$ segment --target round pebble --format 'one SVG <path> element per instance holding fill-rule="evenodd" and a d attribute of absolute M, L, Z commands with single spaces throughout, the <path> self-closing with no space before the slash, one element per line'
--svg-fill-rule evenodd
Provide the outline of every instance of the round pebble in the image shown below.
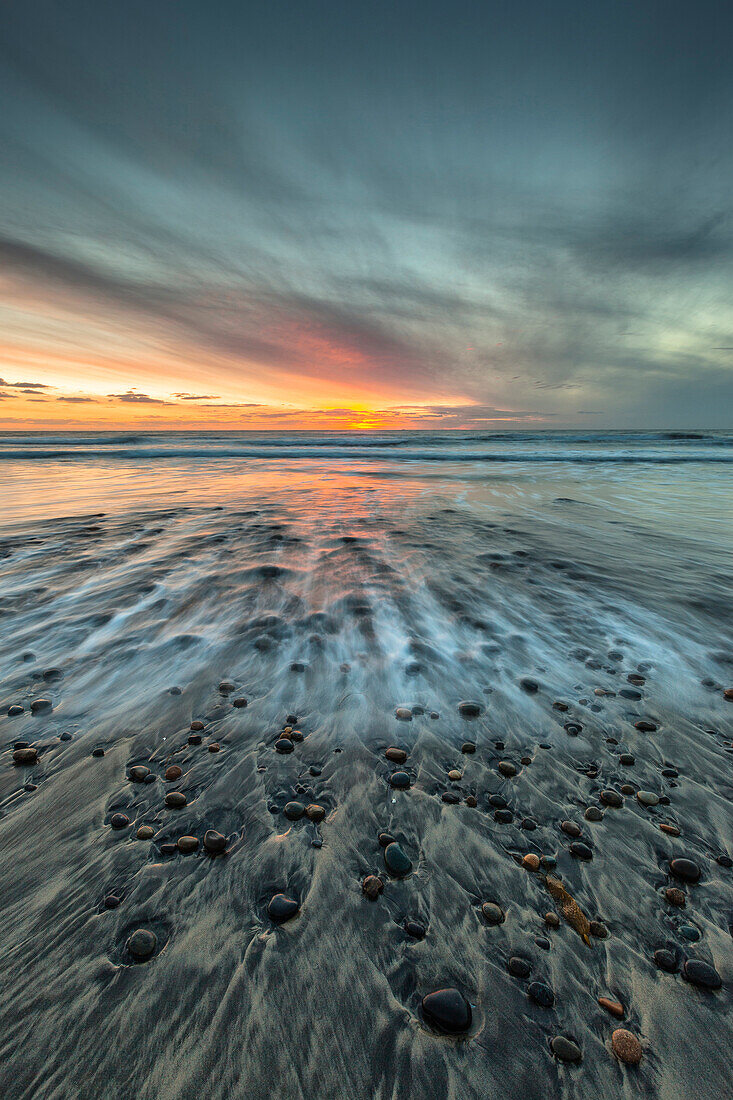
<path fill-rule="evenodd" d="M 695 883 L 700 879 L 701 872 L 699 867 L 692 859 L 682 857 L 673 859 L 670 861 L 670 871 L 676 877 L 684 881 Z"/>
<path fill-rule="evenodd" d="M 114 813 L 110 820 L 110 824 L 113 829 L 117 830 L 125 828 L 131 823 L 129 819 L 124 813 Z"/>
<path fill-rule="evenodd" d="M 505 918 L 505 913 L 499 905 L 493 902 L 485 902 L 482 906 L 482 913 L 484 918 L 489 925 L 498 925 L 504 922 Z"/>
<path fill-rule="evenodd" d="M 137 929 L 130 937 L 127 944 L 128 951 L 134 958 L 142 960 L 148 958 L 155 952 L 157 945 L 157 937 L 150 929 Z"/>
<path fill-rule="evenodd" d="M 542 982 L 537 981 L 530 983 L 527 989 L 527 993 L 534 1002 L 542 1007 L 550 1008 L 554 1004 L 555 998 L 554 994 L 550 986 Z"/>
<path fill-rule="evenodd" d="M 195 720 L 191 722 L 189 729 L 193 732 L 199 732 L 203 731 L 205 727 L 203 722 L 199 720 Z"/>
<path fill-rule="evenodd" d="M 456 769 L 452 769 L 452 770 L 448 772 L 448 777 L 451 781 L 456 782 L 460 781 L 462 778 L 462 773 Z"/>
<path fill-rule="evenodd" d="M 394 763 L 403 764 L 407 761 L 407 752 L 403 749 L 398 747 L 390 746 L 385 750 L 385 757 Z"/>
<path fill-rule="evenodd" d="M 596 823 L 603 820 L 603 813 L 598 806 L 590 806 L 585 811 L 584 816 L 587 821 Z"/>
<path fill-rule="evenodd" d="M 566 835 L 576 838 L 580 837 L 582 831 L 579 825 L 573 821 L 563 820 L 560 827 Z"/>
<path fill-rule="evenodd" d="M 299 903 L 283 893 L 278 893 L 272 897 L 268 905 L 268 914 L 270 919 L 278 923 L 282 923 L 294 917 L 299 911 Z"/>
<path fill-rule="evenodd" d="M 412 721 L 412 711 L 408 708 L 402 707 L 398 707 L 395 711 L 395 718 L 402 721 Z"/>
<path fill-rule="evenodd" d="M 612 1033 L 611 1040 L 612 1048 L 614 1053 L 618 1059 L 626 1064 L 633 1065 L 638 1065 L 642 1058 L 643 1051 L 642 1046 L 637 1037 L 627 1029 L 619 1028 Z"/>
<path fill-rule="evenodd" d="M 9 707 L 7 712 L 9 717 L 13 717 L 18 716 L 24 713 L 24 707 L 18 704 L 14 704 Z"/>
<path fill-rule="evenodd" d="M 575 1042 L 561 1035 L 557 1035 L 551 1041 L 551 1048 L 553 1053 L 560 1061 L 572 1063 L 579 1063 L 582 1059 L 582 1052 Z"/>
<path fill-rule="evenodd" d="M 294 800 L 285 804 L 283 812 L 288 819 L 295 821 L 300 819 L 305 813 L 305 807 L 301 802 Z"/>
<path fill-rule="evenodd" d="M 390 777 L 390 783 L 393 788 L 402 789 L 406 789 L 410 787 L 410 778 L 407 772 L 401 771 L 395 771 Z"/>
<path fill-rule="evenodd" d="M 184 854 L 188 854 L 198 850 L 199 845 L 199 841 L 197 837 L 188 835 L 183 836 L 178 838 L 177 845 L 179 851 Z"/>
<path fill-rule="evenodd" d="M 654 951 L 654 961 L 659 968 L 668 972 L 674 972 L 677 968 L 677 957 L 674 951 L 665 948 L 661 948 Z"/>
<path fill-rule="evenodd" d="M 30 705 L 31 712 L 34 714 L 46 712 L 52 710 L 52 705 L 51 700 L 44 698 L 40 698 L 32 701 Z"/>
<path fill-rule="evenodd" d="M 375 900 L 383 890 L 384 885 L 381 879 L 377 876 L 373 875 L 369 875 L 362 881 L 362 892 L 371 900 Z"/>
<path fill-rule="evenodd" d="M 134 782 L 144 782 L 146 778 L 150 773 L 150 769 L 143 765 L 137 765 L 130 768 L 129 775 L 130 780 Z"/>
<path fill-rule="evenodd" d="M 398 877 L 402 877 L 408 874 L 412 869 L 412 862 L 398 843 L 393 842 L 384 849 L 384 861 L 390 873 Z"/>
<path fill-rule="evenodd" d="M 426 928 L 419 922 L 412 920 L 406 920 L 403 926 L 406 933 L 415 939 L 420 940 L 424 939 L 426 934 Z"/>
<path fill-rule="evenodd" d="M 507 968 L 510 973 L 517 977 L 524 978 L 528 977 L 531 971 L 531 965 L 528 960 L 518 956 L 511 956 L 507 963 Z"/>
<path fill-rule="evenodd" d="M 305 812 L 308 819 L 314 822 L 320 822 L 325 818 L 326 812 L 325 808 L 315 803 L 307 806 Z"/>
<path fill-rule="evenodd" d="M 294 752 L 294 745 L 290 739 L 281 737 L 274 744 L 275 751 L 281 754 L 286 754 Z"/>
<path fill-rule="evenodd" d="M 538 855 L 534 853 L 526 853 L 522 859 L 522 864 L 528 871 L 538 871 L 540 864 L 540 859 Z"/>
<path fill-rule="evenodd" d="M 154 835 L 154 830 L 151 826 L 143 825 L 138 828 L 136 835 L 138 840 L 150 840 Z"/>
<path fill-rule="evenodd" d="M 517 771 L 516 766 L 512 763 L 508 761 L 499 761 L 497 768 L 500 773 L 506 777 L 511 777 L 516 775 Z"/>
<path fill-rule="evenodd" d="M 547 912 L 544 917 L 546 924 L 550 927 L 554 928 L 558 928 L 560 924 L 560 920 L 557 914 L 553 912 Z"/>
<path fill-rule="evenodd" d="M 586 844 L 580 841 L 575 841 L 570 845 L 569 850 L 573 856 L 584 861 L 589 861 L 593 859 L 593 853 L 591 848 Z"/>
<path fill-rule="evenodd" d="M 166 769 L 165 776 L 166 781 L 174 781 L 180 778 L 183 774 L 180 766 L 176 765 L 171 765 Z"/>
<path fill-rule="evenodd" d="M 475 743 L 471 742 L 464 742 L 461 748 L 461 752 L 465 754 L 471 754 L 475 753 L 476 749 Z"/>
<path fill-rule="evenodd" d="M 118 895 L 110 894 L 104 897 L 104 907 L 110 910 L 117 908 L 121 904 L 121 899 Z"/>
<path fill-rule="evenodd" d="M 97 747 L 92 750 L 92 757 L 99 758 L 104 757 L 105 753 L 103 748 Z"/>
<path fill-rule="evenodd" d="M 227 844 L 227 838 L 220 833 L 214 830 L 207 830 L 204 835 L 203 843 L 206 850 L 211 854 L 220 854 L 225 851 Z"/>
<path fill-rule="evenodd" d="M 659 805 L 659 797 L 653 792 L 641 790 L 637 792 L 636 797 L 640 804 L 646 807 L 653 807 Z"/>
<path fill-rule="evenodd" d="M 685 907 L 686 903 L 686 896 L 683 890 L 675 887 L 668 887 L 665 891 L 665 897 L 668 903 L 676 907 Z"/>
<path fill-rule="evenodd" d="M 601 791 L 599 798 L 605 805 L 617 808 L 623 806 L 623 799 L 619 793 L 611 789 Z"/>
<path fill-rule="evenodd" d="M 699 987 L 710 990 L 715 990 L 720 988 L 722 984 L 721 977 L 715 968 L 702 960 L 694 959 L 687 959 L 683 966 L 682 975 L 687 981 Z"/>
<path fill-rule="evenodd" d="M 174 791 L 165 795 L 165 805 L 170 808 L 181 808 L 187 805 L 187 800 L 185 794 L 179 791 Z"/>
<path fill-rule="evenodd" d="M 220 750 L 220 745 L 217 743 L 210 743 L 208 746 L 208 751 L 211 753 L 218 753 Z"/>
<path fill-rule="evenodd" d="M 612 1015 L 618 1018 L 622 1018 L 624 1014 L 623 1006 L 620 1002 L 604 997 L 598 997 L 598 1004 Z"/>
<path fill-rule="evenodd" d="M 188 737 L 188 744 L 192 746 L 196 746 L 201 744 L 202 740 L 201 734 L 197 733 L 191 733 Z"/>
<path fill-rule="evenodd" d="M 422 1001 L 422 1008 L 423 1014 L 428 1023 L 441 1031 L 453 1034 L 465 1032 L 470 1028 L 472 1021 L 472 1013 L 471 1006 L 462 994 L 456 988 L 444 988 L 433 992 L 425 996 Z"/>

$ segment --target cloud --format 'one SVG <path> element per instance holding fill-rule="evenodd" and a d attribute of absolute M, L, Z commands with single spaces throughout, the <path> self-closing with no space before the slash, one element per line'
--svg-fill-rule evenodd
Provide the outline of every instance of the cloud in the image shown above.
<path fill-rule="evenodd" d="M 97 403 L 97 399 L 91 397 L 79 396 L 59 396 L 55 399 L 60 402 L 75 404 L 86 403 Z"/>
<path fill-rule="evenodd" d="M 162 399 L 153 397 L 147 394 L 130 391 L 120 394 L 108 394 L 107 397 L 112 400 L 130 404 L 163 405 L 170 405 L 172 402 Z"/>
<path fill-rule="evenodd" d="M 171 396 L 184 401 L 196 401 L 217 400 L 219 395 L 203 394 L 195 394 L 183 392 L 181 393 L 175 393 Z"/>
<path fill-rule="evenodd" d="M 53 388 L 46 384 L 35 382 L 22 381 L 20 382 L 10 382 L 0 377 L 0 386 L 13 389 L 18 389 L 22 392 L 29 393 L 36 390 L 41 390 Z"/>

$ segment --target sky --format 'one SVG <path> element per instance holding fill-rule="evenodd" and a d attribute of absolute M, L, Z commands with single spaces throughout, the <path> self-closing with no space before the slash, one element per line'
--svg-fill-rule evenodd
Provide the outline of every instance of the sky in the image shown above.
<path fill-rule="evenodd" d="M 733 416 L 733 8 L 720 0 L 544 1 L 391 0 L 256 4 L 238 0 L 3 0 L 0 15 L 0 426 L 10 429 L 142 426 L 149 428 L 603 428 L 730 427 Z"/>

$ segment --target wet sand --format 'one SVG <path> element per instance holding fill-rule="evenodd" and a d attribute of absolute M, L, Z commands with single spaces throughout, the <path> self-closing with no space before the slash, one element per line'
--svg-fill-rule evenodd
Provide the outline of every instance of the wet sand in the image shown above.
<path fill-rule="evenodd" d="M 724 544 L 705 523 L 660 530 L 650 511 L 566 486 L 511 497 L 498 481 L 483 498 L 469 482 L 356 478 L 257 486 L 171 503 L 171 497 L 5 523 L 0 544 L 2 634 L 0 696 L 0 899 L 4 931 L 0 972 L 0 1093 L 10 1098 L 298 1098 L 518 1097 L 713 1097 L 726 1093 L 733 1035 L 732 702 L 731 595 Z"/>

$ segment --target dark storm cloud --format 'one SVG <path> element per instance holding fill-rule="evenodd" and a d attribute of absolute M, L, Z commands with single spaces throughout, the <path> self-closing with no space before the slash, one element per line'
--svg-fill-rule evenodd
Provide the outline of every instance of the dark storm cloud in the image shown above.
<path fill-rule="evenodd" d="M 3 211 L 0 217 L 0 261 L 4 270 L 52 301 L 74 299 L 81 314 L 119 316 L 121 329 L 153 331 L 164 346 L 183 341 L 202 365 L 215 356 L 235 382 L 296 376 L 371 388 L 388 399 L 476 404 L 492 411 L 532 409 L 552 422 L 599 413 L 609 423 L 722 422 L 733 375 L 717 351 L 733 344 L 733 222 L 731 218 L 733 79 L 729 56 L 733 19 L 730 7 L 716 2 L 560 3 L 402 3 L 375 9 L 353 4 L 270 5 L 160 0 L 111 5 L 82 0 L 32 0 L 4 5 L 0 20 L 0 69 Z M 113 395 L 127 404 L 162 403 L 140 392 Z M 205 404 L 212 394 L 182 391 L 178 400 Z"/>

